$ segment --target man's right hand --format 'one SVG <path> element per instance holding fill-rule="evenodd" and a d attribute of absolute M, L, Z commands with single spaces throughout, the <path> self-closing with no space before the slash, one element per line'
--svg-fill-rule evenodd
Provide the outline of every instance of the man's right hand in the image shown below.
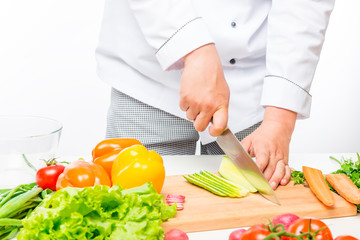
<path fill-rule="evenodd" d="M 188 119 L 194 121 L 194 126 L 197 131 L 204 131 L 212 119 L 212 124 L 209 129 L 210 135 L 217 136 L 221 134 L 227 126 L 228 116 L 228 109 L 230 93 L 229 88 L 225 79 L 221 63 L 216 49 L 214 44 L 207 44 L 195 50 L 184 57 L 184 69 L 181 77 L 180 94 L 180 108 L 185 111 Z"/>

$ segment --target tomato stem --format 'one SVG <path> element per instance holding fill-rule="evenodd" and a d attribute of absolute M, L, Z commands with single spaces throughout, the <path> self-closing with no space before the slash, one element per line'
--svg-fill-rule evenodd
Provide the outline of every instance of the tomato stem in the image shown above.
<path fill-rule="evenodd" d="M 314 240 L 317 234 L 319 233 L 327 227 L 323 227 L 318 230 L 315 232 L 310 232 L 312 231 L 311 226 L 311 220 L 310 218 L 309 224 L 309 228 L 307 232 L 300 232 L 300 235 L 298 235 L 291 233 L 286 232 L 285 227 L 284 225 L 280 223 L 273 226 L 273 224 L 269 219 L 269 221 L 268 225 L 264 225 L 264 226 L 267 230 L 271 232 L 272 233 L 265 238 L 262 240 L 266 240 L 281 239 L 282 236 L 286 237 L 290 237 L 296 239 L 301 240 L 305 239 L 310 240 Z"/>

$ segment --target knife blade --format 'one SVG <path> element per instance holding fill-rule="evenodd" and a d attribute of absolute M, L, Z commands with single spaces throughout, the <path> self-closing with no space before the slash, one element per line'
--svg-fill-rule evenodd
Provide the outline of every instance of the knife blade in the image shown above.
<path fill-rule="evenodd" d="M 221 135 L 217 137 L 217 142 L 220 147 L 224 152 L 232 161 L 238 168 L 244 176 L 258 191 L 263 197 L 267 199 L 276 204 L 281 205 L 274 191 L 265 177 L 261 171 L 251 157 L 247 152 L 242 145 L 231 131 L 227 128 Z"/>

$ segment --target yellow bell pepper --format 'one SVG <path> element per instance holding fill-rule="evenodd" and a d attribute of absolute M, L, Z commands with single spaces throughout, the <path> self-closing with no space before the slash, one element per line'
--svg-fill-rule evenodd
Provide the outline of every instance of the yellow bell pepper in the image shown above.
<path fill-rule="evenodd" d="M 160 194 L 165 178 L 165 169 L 163 165 L 163 160 L 161 156 L 156 152 L 151 150 L 149 151 L 142 145 L 133 145 L 121 151 L 114 161 L 111 172 L 111 177 L 113 185 L 119 184 L 123 189 L 127 189 L 145 184 L 147 182 L 151 182 L 156 191 Z"/>

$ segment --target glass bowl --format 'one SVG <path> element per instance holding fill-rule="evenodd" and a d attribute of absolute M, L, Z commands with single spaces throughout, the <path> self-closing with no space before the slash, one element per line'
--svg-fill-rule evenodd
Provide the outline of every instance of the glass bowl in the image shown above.
<path fill-rule="evenodd" d="M 0 188 L 9 188 L 21 184 L 35 182 L 35 169 L 37 169 L 44 166 L 42 159 L 47 160 L 56 156 L 63 124 L 56 120 L 44 117 L 34 116 L 12 115 L 8 116 L 0 115 Z"/>

